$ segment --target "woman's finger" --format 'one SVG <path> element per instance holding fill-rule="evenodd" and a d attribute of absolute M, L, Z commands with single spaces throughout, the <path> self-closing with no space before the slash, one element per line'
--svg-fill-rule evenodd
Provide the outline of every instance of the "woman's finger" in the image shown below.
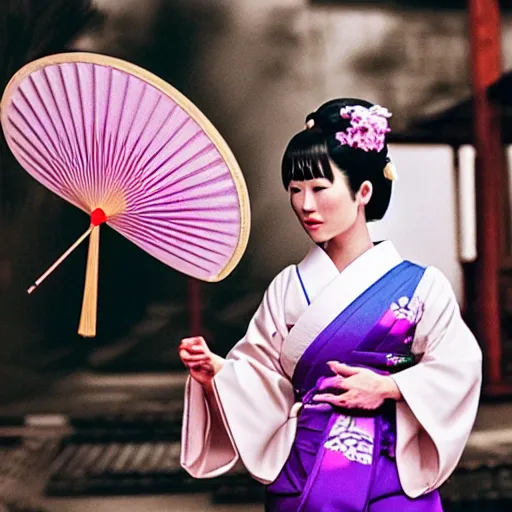
<path fill-rule="evenodd" d="M 178 351 L 180 353 L 178 354 L 185 353 L 189 355 L 198 355 L 203 354 L 203 355 L 207 354 L 207 351 L 201 348 L 189 347 L 180 347 Z"/>
<path fill-rule="evenodd" d="M 211 358 L 207 356 L 202 355 L 196 356 L 198 355 L 182 354 L 180 352 L 180 358 L 183 363 L 188 366 L 192 364 L 205 363 L 211 363 Z"/>
<path fill-rule="evenodd" d="M 338 386 L 338 380 L 343 378 L 342 377 L 336 376 L 331 376 L 333 377 L 328 377 L 323 379 L 319 387 L 318 388 L 319 391 L 324 391 L 333 388 L 337 388 Z"/>
<path fill-rule="evenodd" d="M 360 373 L 363 369 L 356 367 L 352 367 L 346 364 L 335 361 L 331 361 L 327 363 L 331 370 L 335 373 L 342 376 L 348 377 Z"/>
<path fill-rule="evenodd" d="M 205 359 L 182 359 L 184 365 L 188 366 L 202 364 L 211 364 L 211 361 L 207 358 Z"/>
<path fill-rule="evenodd" d="M 205 353 L 206 351 L 206 347 L 198 345 L 193 345 L 195 346 L 192 346 L 187 349 L 189 352 L 200 353 Z"/>
<path fill-rule="evenodd" d="M 339 395 L 328 393 L 318 394 L 313 397 L 313 400 L 320 402 L 325 402 L 338 407 L 347 408 L 354 408 L 358 406 L 359 402 L 358 398 L 355 394 L 350 391 Z"/>
<path fill-rule="evenodd" d="M 322 402 L 333 403 L 339 399 L 340 398 L 336 395 L 328 393 L 324 393 L 322 394 L 318 394 L 313 396 L 313 400 L 318 402 Z"/>
<path fill-rule="evenodd" d="M 183 350 L 179 352 L 179 354 L 180 358 L 185 359 L 196 360 L 201 359 L 210 358 L 210 355 L 203 352 L 197 353 L 192 353 L 189 351 Z"/>
<path fill-rule="evenodd" d="M 180 357 L 194 356 L 206 356 L 208 352 L 201 348 L 189 347 L 184 347 L 180 346 L 178 350 L 178 353 Z"/>
<path fill-rule="evenodd" d="M 182 358 L 183 363 L 187 365 L 194 364 L 201 364 L 206 363 L 211 364 L 211 360 L 207 357 L 196 357 L 192 358 Z"/>
<path fill-rule="evenodd" d="M 209 374 L 213 372 L 213 368 L 211 364 L 204 363 L 202 364 L 194 364 L 194 365 L 190 367 L 190 369 L 197 372 L 201 371 L 205 373 Z"/>
<path fill-rule="evenodd" d="M 191 338 L 186 338 L 181 340 L 181 344 L 187 347 L 200 346 L 206 346 L 206 342 L 203 337 L 189 337 Z"/>

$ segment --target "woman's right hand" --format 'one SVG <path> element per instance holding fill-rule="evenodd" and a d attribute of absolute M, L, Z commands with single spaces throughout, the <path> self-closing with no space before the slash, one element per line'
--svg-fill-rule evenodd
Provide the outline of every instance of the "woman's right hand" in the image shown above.
<path fill-rule="evenodd" d="M 211 352 L 203 337 L 191 337 L 182 340 L 179 347 L 179 355 L 182 361 L 189 370 L 191 377 L 203 386 L 207 386 L 211 384 L 214 377 L 223 366 L 223 358 Z"/>

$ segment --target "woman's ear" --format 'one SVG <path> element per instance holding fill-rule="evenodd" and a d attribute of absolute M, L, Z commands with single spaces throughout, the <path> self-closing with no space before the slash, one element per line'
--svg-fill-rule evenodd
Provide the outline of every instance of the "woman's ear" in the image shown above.
<path fill-rule="evenodd" d="M 369 202 L 372 196 L 373 192 L 373 186 L 371 182 L 367 180 L 362 183 L 359 190 L 356 195 L 356 199 L 358 200 L 359 204 L 366 206 Z"/>

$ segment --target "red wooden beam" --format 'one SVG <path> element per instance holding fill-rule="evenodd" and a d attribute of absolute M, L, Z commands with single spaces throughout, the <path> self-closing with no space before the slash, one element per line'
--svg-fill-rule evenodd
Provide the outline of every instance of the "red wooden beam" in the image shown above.
<path fill-rule="evenodd" d="M 476 333 L 484 348 L 486 383 L 490 390 L 499 387 L 502 381 L 501 358 L 502 354 L 501 345 L 499 296 L 499 280 L 501 245 L 500 218 L 500 176 L 503 163 L 503 153 L 499 109 L 488 100 L 487 88 L 499 79 L 502 73 L 500 11 L 498 0 L 468 0 L 472 88 L 474 96 L 474 142 L 477 154 L 476 169 L 477 245 L 478 258 L 476 266 Z"/>

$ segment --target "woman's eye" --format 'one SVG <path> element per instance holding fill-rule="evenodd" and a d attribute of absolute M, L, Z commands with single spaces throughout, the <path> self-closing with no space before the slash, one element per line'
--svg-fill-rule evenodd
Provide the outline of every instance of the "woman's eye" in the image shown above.
<path fill-rule="evenodd" d="M 326 189 L 326 187 L 320 186 L 316 187 L 314 187 L 313 190 L 314 192 L 318 192 Z"/>
<path fill-rule="evenodd" d="M 300 192 L 300 189 L 296 187 L 291 187 L 290 190 L 291 193 L 294 194 Z"/>

